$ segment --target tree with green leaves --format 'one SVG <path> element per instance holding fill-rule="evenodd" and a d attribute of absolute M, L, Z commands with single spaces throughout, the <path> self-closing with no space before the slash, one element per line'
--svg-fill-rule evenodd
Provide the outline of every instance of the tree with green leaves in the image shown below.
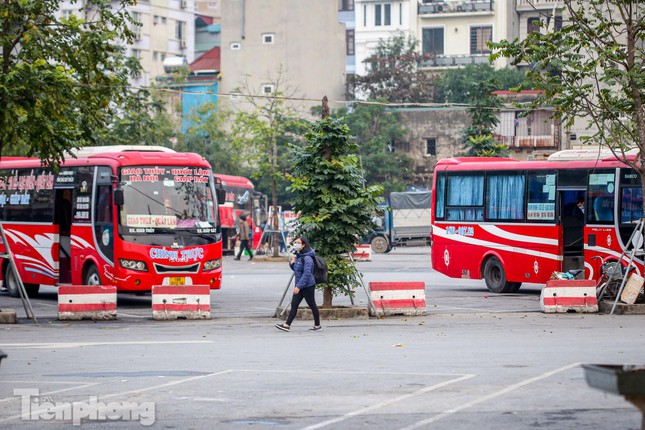
<path fill-rule="evenodd" d="M 434 92 L 434 77 L 420 68 L 420 64 L 429 59 L 429 55 L 420 53 L 418 49 L 419 41 L 413 36 L 399 33 L 390 38 L 379 40 L 375 53 L 363 61 L 367 67 L 366 75 L 353 75 L 348 78 L 349 85 L 358 97 L 365 97 L 369 100 L 383 99 L 389 102 L 402 103 L 427 103 L 432 101 Z"/>
<path fill-rule="evenodd" d="M 233 147 L 239 157 L 243 157 L 247 166 L 251 167 L 256 172 L 253 176 L 262 178 L 270 184 L 270 195 L 274 214 L 278 214 L 278 188 L 280 183 L 286 185 L 284 177 L 284 171 L 280 166 L 280 162 L 283 158 L 279 152 L 281 147 L 280 142 L 295 142 L 301 140 L 299 130 L 303 130 L 303 121 L 297 114 L 285 101 L 293 96 L 293 92 L 287 93 L 288 89 L 284 72 L 280 69 L 275 78 L 268 77 L 273 89 L 272 93 L 258 96 L 262 92 L 252 90 L 249 84 L 245 84 L 244 88 L 234 90 L 243 94 L 249 110 L 238 110 L 233 126 Z M 279 222 L 278 218 L 274 216 L 272 228 L 275 233 L 272 241 L 274 258 L 279 255 L 279 242 L 278 238 Z"/>
<path fill-rule="evenodd" d="M 128 78 L 139 71 L 137 62 L 123 55 L 122 45 L 133 40 L 135 24 L 126 9 L 137 2 L 133 0 L 120 0 L 116 2 L 99 0 L 83 3 L 80 12 L 65 18 L 56 18 L 63 2 L 59 0 L 35 0 L 31 1 L 0 1 L 0 45 L 2 52 L 0 56 L 0 152 L 11 149 L 25 151 L 22 155 L 36 155 L 46 162 L 54 164 L 64 158 L 65 151 L 95 142 L 96 132 L 108 123 L 126 97 L 129 97 Z"/>
<path fill-rule="evenodd" d="M 535 108 L 547 104 L 555 107 L 555 115 L 565 127 L 570 127 L 579 118 L 586 119 L 590 135 L 583 138 L 585 142 L 599 145 L 608 148 L 620 159 L 636 170 L 640 174 L 644 195 L 645 191 L 645 75 L 643 71 L 645 64 L 645 8 L 642 1 L 602 0 L 575 1 L 562 0 L 564 24 L 559 30 L 547 26 L 546 19 L 541 31 L 531 32 L 524 40 L 502 41 L 491 44 L 494 59 L 504 56 L 512 59 L 513 64 L 530 64 L 531 68 L 527 75 L 528 80 L 522 89 L 529 88 L 542 91 L 530 107 Z M 636 159 L 626 157 L 626 151 L 635 147 L 639 149 Z"/>
<path fill-rule="evenodd" d="M 499 121 L 497 116 L 497 112 L 502 106 L 501 100 L 492 92 L 496 85 L 493 80 L 479 82 L 473 95 L 468 110 L 471 116 L 471 124 L 463 130 L 462 141 L 466 150 L 465 155 L 475 157 L 500 157 L 507 156 L 509 151 L 505 145 L 494 141 L 493 132 Z"/>
<path fill-rule="evenodd" d="M 96 130 L 95 145 L 130 145 L 134 144 L 145 145 L 157 145 L 171 147 L 172 143 L 171 139 L 177 134 L 177 125 L 171 116 L 166 112 L 165 105 L 160 99 L 154 98 L 149 90 L 144 89 L 131 93 L 130 97 L 126 97 L 117 114 L 113 115 L 111 121 L 104 127 Z"/>
<path fill-rule="evenodd" d="M 521 84 L 525 79 L 525 72 L 509 67 L 501 69 L 494 69 L 490 64 L 479 64 L 475 65 L 468 65 L 462 68 L 452 68 L 443 72 L 436 81 L 436 85 L 435 102 L 440 103 L 469 104 L 474 97 L 480 96 L 480 84 L 483 82 L 491 82 L 493 90 L 510 90 Z"/>
<path fill-rule="evenodd" d="M 291 182 L 290 189 L 294 194 L 294 208 L 300 215 L 296 235 L 305 235 L 317 252 L 327 260 L 328 268 L 328 282 L 324 285 L 323 300 L 323 307 L 331 307 L 334 296 L 340 294 L 352 294 L 353 290 L 359 286 L 358 273 L 353 262 L 346 255 L 354 251 L 357 238 L 368 236 L 373 227 L 372 215 L 381 199 L 382 188 L 378 186 L 364 187 L 364 173 L 356 153 L 358 148 L 350 133 L 349 128 L 342 118 L 327 117 L 314 123 L 306 134 L 307 144 L 303 146 L 291 145 L 292 169 L 288 177 Z"/>

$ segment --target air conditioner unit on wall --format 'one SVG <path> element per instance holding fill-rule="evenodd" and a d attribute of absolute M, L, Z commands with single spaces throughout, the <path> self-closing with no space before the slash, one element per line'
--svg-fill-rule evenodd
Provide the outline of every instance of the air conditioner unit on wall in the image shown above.
<path fill-rule="evenodd" d="M 187 47 L 187 42 L 185 40 L 181 40 L 180 43 L 181 50 L 182 49 L 186 49 Z"/>

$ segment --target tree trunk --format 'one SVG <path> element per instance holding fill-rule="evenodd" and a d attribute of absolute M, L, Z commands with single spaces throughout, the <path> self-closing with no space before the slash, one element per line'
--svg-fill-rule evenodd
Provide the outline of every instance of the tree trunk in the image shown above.
<path fill-rule="evenodd" d="M 323 302 L 322 307 L 325 308 L 331 308 L 332 304 L 333 296 L 331 287 L 324 287 L 323 292 Z"/>
<path fill-rule="evenodd" d="M 271 186 L 273 205 L 273 227 L 272 240 L 271 242 L 273 246 L 272 255 L 274 257 L 279 257 L 279 237 L 281 233 L 279 231 L 279 215 L 278 208 L 277 185 L 276 174 L 278 159 L 277 141 L 274 135 L 272 137 L 272 151 Z"/>

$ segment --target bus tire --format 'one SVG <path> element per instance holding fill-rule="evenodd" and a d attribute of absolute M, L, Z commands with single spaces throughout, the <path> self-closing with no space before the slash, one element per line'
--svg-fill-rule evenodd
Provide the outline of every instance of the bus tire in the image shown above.
<path fill-rule="evenodd" d="M 370 246 L 371 245 L 372 250 L 376 253 L 387 253 L 390 249 L 389 244 L 386 238 L 382 236 L 377 236 L 372 239 Z"/>
<path fill-rule="evenodd" d="M 102 285 L 102 284 L 99 272 L 97 268 L 94 264 L 90 264 L 87 268 L 84 275 L 83 281 L 85 286 L 86 285 L 94 286 L 98 285 Z"/>
<path fill-rule="evenodd" d="M 491 257 L 486 262 L 484 268 L 484 273 L 483 273 L 486 285 L 489 291 L 496 293 L 506 293 L 511 292 L 514 283 L 507 282 L 504 268 L 499 259 L 495 257 Z"/>
<path fill-rule="evenodd" d="M 5 272 L 3 277 L 4 281 L 3 285 L 8 292 L 10 296 L 16 298 L 20 297 L 19 286 L 17 275 L 15 273 L 12 265 L 8 264 L 6 267 Z M 28 297 L 33 297 L 37 296 L 39 290 L 40 284 L 24 284 L 25 290 Z"/>

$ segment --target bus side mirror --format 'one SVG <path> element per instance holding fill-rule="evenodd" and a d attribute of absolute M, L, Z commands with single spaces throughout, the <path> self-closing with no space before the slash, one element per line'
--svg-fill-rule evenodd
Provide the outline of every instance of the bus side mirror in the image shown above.
<path fill-rule="evenodd" d="M 124 194 L 123 189 L 119 188 L 118 188 L 114 190 L 114 201 L 115 205 L 120 206 L 121 206 L 125 203 L 124 198 Z"/>
<path fill-rule="evenodd" d="M 225 203 L 226 196 L 226 192 L 225 190 L 221 188 L 217 188 L 216 190 L 216 194 L 217 200 L 220 205 Z"/>

